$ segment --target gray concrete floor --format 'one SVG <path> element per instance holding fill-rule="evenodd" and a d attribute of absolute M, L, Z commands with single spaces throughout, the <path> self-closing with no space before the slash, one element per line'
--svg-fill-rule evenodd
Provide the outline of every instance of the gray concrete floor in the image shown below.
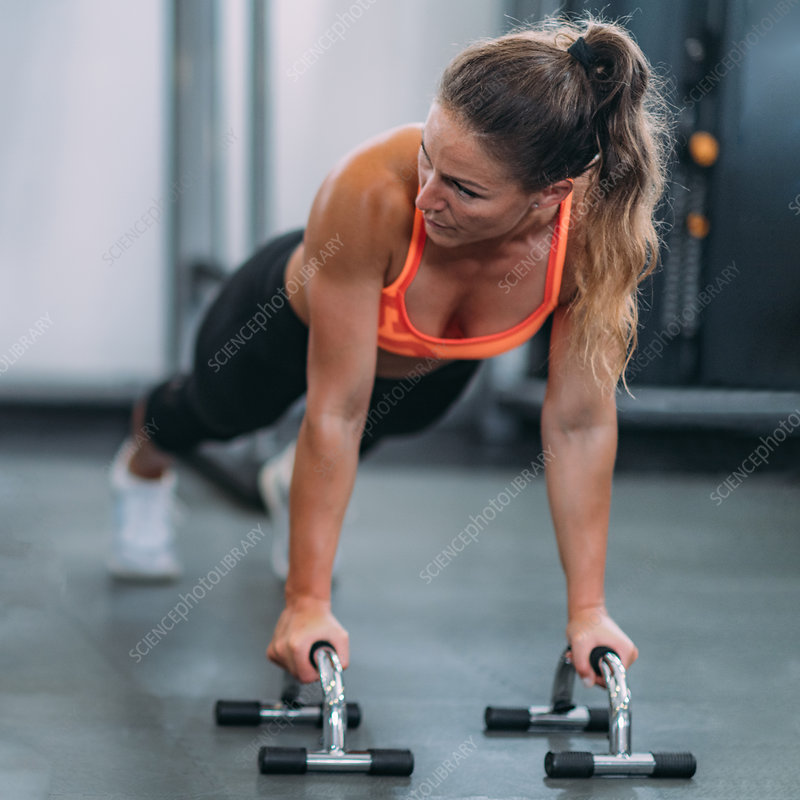
<path fill-rule="evenodd" d="M 800 720 L 793 700 L 800 670 L 797 617 L 800 606 L 800 487 L 795 477 L 778 474 L 753 475 L 718 507 L 708 497 L 727 472 L 700 475 L 620 473 L 615 484 L 607 598 L 613 615 L 638 643 L 642 656 L 629 673 L 634 713 L 633 743 L 636 750 L 692 750 L 700 765 L 693 781 L 622 780 L 548 781 L 542 757 L 548 749 L 607 750 L 603 737 L 488 735 L 482 731 L 484 706 L 546 703 L 555 663 L 564 643 L 564 591 L 548 514 L 543 480 L 531 485 L 429 583 L 419 574 L 465 525 L 527 465 L 524 460 L 494 467 L 393 465 L 390 451 L 362 469 L 355 495 L 356 518 L 344 535 L 342 572 L 334 597 L 335 612 L 351 634 L 352 666 L 344 675 L 348 698 L 361 704 L 365 721 L 347 737 L 350 748 L 409 747 L 416 757 L 411 779 L 346 776 L 263 777 L 257 774 L 256 753 L 261 743 L 317 747 L 316 731 L 292 729 L 277 738 L 262 730 L 215 728 L 211 709 L 216 698 L 276 699 L 282 674 L 264 659 L 264 649 L 281 606 L 281 585 L 269 573 L 267 535 L 170 632 L 137 661 L 130 653 L 170 610 L 254 528 L 270 531 L 261 514 L 238 506 L 188 469 L 180 468 L 180 547 L 187 572 L 179 584 L 151 587 L 114 584 L 103 571 L 111 516 L 106 470 L 117 441 L 107 437 L 86 447 L 51 447 L 43 432 L 6 438 L 0 459 L 0 677 L 0 797 L 16 800 L 247 798 L 622 798 L 629 800 L 795 796 L 800 774 Z M 579 687 L 578 700 L 602 706 L 604 693 Z M 469 755 L 452 770 L 441 767 L 459 747 Z M 416 444 L 423 465 L 436 439 L 421 438 Z"/>

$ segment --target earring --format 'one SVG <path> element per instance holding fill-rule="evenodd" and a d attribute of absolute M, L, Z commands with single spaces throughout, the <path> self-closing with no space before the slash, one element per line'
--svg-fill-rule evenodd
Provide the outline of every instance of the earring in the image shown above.
<path fill-rule="evenodd" d="M 533 205 L 533 208 L 537 208 L 539 207 L 539 203 L 537 202 L 536 201 Z"/>

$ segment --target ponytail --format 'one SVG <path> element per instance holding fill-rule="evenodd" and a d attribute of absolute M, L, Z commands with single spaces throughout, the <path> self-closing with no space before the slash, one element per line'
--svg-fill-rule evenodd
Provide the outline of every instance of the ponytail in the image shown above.
<path fill-rule="evenodd" d="M 584 39 L 593 56 L 593 64 L 584 71 L 576 64 L 577 77 L 587 83 L 595 101 L 593 123 L 599 158 L 596 182 L 602 202 L 593 202 L 586 212 L 586 240 L 591 243 L 577 275 L 578 292 L 572 303 L 582 341 L 578 342 L 597 379 L 615 383 L 621 378 L 626 388 L 624 372 L 637 344 L 638 311 L 637 294 L 639 284 L 656 268 L 659 254 L 659 238 L 653 218 L 655 207 L 664 191 L 669 140 L 663 95 L 653 86 L 656 80 L 645 57 L 628 33 L 615 24 L 590 22 L 585 25 Z"/>

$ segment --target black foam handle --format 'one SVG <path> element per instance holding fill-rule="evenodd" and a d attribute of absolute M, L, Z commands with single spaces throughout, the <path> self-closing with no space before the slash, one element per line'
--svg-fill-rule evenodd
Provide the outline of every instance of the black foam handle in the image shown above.
<path fill-rule="evenodd" d="M 413 773 L 414 759 L 411 750 L 391 749 L 370 749 L 366 751 L 371 755 L 371 763 L 368 773 L 374 775 L 409 776 Z"/>
<path fill-rule="evenodd" d="M 307 748 L 273 747 L 262 747 L 259 752 L 258 761 L 260 774 L 303 774 L 307 772 Z"/>
<path fill-rule="evenodd" d="M 261 722 L 260 712 L 262 704 L 258 701 L 244 701 L 220 700 L 215 703 L 215 719 L 218 726 L 258 726 Z"/>
<path fill-rule="evenodd" d="M 565 751 L 556 753 L 550 751 L 546 754 L 544 763 L 546 774 L 552 778 L 591 778 L 594 772 L 594 761 L 592 753 L 588 752 Z"/>
<path fill-rule="evenodd" d="M 608 707 L 603 708 L 592 707 L 588 708 L 589 718 L 585 730 L 587 732 L 600 732 L 607 733 L 609 729 L 609 711 Z"/>
<path fill-rule="evenodd" d="M 484 714 L 485 726 L 487 730 L 520 731 L 527 731 L 530 726 L 530 714 L 528 708 L 486 707 Z"/>
<path fill-rule="evenodd" d="M 613 654 L 619 658 L 618 654 L 611 648 L 607 646 L 596 646 L 591 652 L 589 657 L 590 663 L 594 671 L 597 675 L 603 677 L 599 666 L 601 658 L 607 654 Z"/>
<path fill-rule="evenodd" d="M 335 649 L 331 643 L 325 640 L 318 640 L 312 644 L 310 649 L 309 658 L 312 665 L 315 669 L 318 669 L 316 661 L 314 659 L 314 655 L 317 650 L 322 647 L 328 647 L 335 651 Z"/>
<path fill-rule="evenodd" d="M 652 753 L 655 762 L 655 766 L 651 776 L 655 778 L 690 778 L 695 774 L 697 765 L 695 757 L 690 752 L 681 752 L 679 753 Z"/>

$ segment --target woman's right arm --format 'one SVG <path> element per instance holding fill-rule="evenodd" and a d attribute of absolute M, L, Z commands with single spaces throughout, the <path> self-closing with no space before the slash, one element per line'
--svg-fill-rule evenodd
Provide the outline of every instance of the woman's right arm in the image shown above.
<path fill-rule="evenodd" d="M 313 204 L 304 239 L 305 265 L 314 271 L 306 285 L 309 313 L 308 387 L 305 414 L 298 436 L 290 498 L 290 537 L 289 572 L 285 589 L 285 606 L 266 654 L 305 683 L 317 678 L 307 656 L 313 642 L 321 638 L 332 642 L 345 668 L 349 660 L 348 635 L 331 613 L 330 599 L 332 567 L 342 523 L 356 476 L 359 447 L 375 377 L 380 296 L 390 255 L 386 232 L 398 223 L 385 189 L 366 166 L 357 161 L 332 174 L 323 184 Z"/>

